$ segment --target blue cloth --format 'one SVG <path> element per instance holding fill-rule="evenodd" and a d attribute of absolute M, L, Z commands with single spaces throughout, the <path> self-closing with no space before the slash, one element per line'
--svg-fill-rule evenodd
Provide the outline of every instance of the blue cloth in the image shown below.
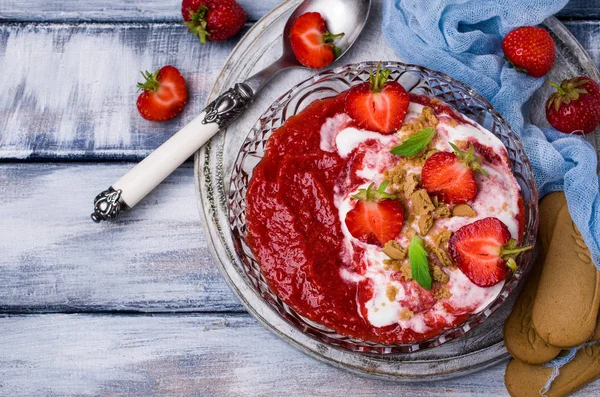
<path fill-rule="evenodd" d="M 591 252 L 594 263 L 600 270 L 600 205 L 599 178 L 596 172 L 597 158 L 594 148 L 581 137 L 563 134 L 553 129 L 540 129 L 525 119 L 529 99 L 544 82 L 545 78 L 534 78 L 513 69 L 503 58 L 501 43 L 504 36 L 516 27 L 540 24 L 544 19 L 560 10 L 568 1 L 562 0 L 384 0 L 383 21 L 382 27 L 385 38 L 398 55 L 408 62 L 420 65 L 443 72 L 467 84 L 489 100 L 508 122 L 521 139 L 532 165 L 540 197 L 557 190 L 564 190 L 568 203 L 570 213 Z"/>

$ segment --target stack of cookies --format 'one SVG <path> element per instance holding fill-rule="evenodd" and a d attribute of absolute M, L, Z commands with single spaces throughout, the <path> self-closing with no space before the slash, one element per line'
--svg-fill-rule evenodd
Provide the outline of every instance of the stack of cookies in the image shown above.
<path fill-rule="evenodd" d="M 545 197 L 540 203 L 539 254 L 525 286 L 505 324 L 504 333 L 506 347 L 513 357 L 506 368 L 505 385 L 512 396 L 537 396 L 552 374 L 553 368 L 544 365 L 572 348 L 600 338 L 600 320 L 598 314 L 600 303 L 600 273 L 593 264 L 590 253 L 569 214 L 565 197 L 562 192 L 556 192 Z M 600 377 L 600 343 L 590 345 L 579 350 L 573 360 L 560 369 L 560 373 L 547 392 L 547 396 L 565 396 Z"/>

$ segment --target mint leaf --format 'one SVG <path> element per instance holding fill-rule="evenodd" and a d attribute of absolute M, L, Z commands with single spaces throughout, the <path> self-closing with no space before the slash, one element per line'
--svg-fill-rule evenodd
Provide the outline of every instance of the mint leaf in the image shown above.
<path fill-rule="evenodd" d="M 395 147 L 391 150 L 391 153 L 397 155 L 402 156 L 409 157 L 413 156 L 418 153 L 424 148 L 428 145 L 435 135 L 435 129 L 432 127 L 426 127 L 407 139 L 399 145 Z"/>
<path fill-rule="evenodd" d="M 432 279 L 430 273 L 428 264 L 427 253 L 424 248 L 422 239 L 417 236 L 414 236 L 411 241 L 408 250 L 409 260 L 411 268 L 412 278 L 422 287 L 428 290 L 430 290 L 432 286 Z"/>

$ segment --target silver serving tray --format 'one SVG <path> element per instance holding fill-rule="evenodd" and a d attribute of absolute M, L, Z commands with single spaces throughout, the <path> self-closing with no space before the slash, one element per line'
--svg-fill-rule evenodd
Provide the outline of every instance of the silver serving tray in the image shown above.
<path fill-rule="evenodd" d="M 226 281 L 249 313 L 284 340 L 312 357 L 327 363 L 359 374 L 403 382 L 446 379 L 471 373 L 485 368 L 509 357 L 502 340 L 502 326 L 514 302 L 515 295 L 483 323 L 462 337 L 436 348 L 405 354 L 381 356 L 355 352 L 330 346 L 302 332 L 284 320 L 251 289 L 235 264 L 237 260 L 227 214 L 227 194 L 231 172 L 239 150 L 249 131 L 272 102 L 299 82 L 311 76 L 315 72 L 298 69 L 277 76 L 238 120 L 211 140 L 195 155 L 195 173 L 197 193 L 205 231 L 215 260 Z M 212 100 L 235 83 L 243 80 L 279 57 L 281 50 L 281 33 L 289 14 L 301 0 L 289 0 L 273 10 L 252 27 L 232 52 L 214 86 L 208 101 Z M 565 77 L 581 74 L 600 80 L 600 75 L 593 62 L 569 31 L 556 18 L 549 18 L 544 23 L 553 35 L 557 49 L 557 60 L 549 78 L 556 82 Z M 342 63 L 354 63 L 373 60 L 402 61 L 386 44 L 381 33 L 381 0 L 376 0 L 367 26 L 360 39 L 343 59 Z M 543 86 L 535 95 L 531 109 L 531 118 L 538 126 L 548 126 L 542 107 L 551 88 Z M 588 140 L 598 148 L 599 132 L 588 135 Z"/>

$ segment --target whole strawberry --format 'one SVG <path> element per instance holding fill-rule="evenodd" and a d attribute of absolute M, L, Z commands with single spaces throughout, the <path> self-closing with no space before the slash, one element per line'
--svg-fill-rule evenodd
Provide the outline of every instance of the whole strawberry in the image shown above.
<path fill-rule="evenodd" d="M 206 43 L 207 39 L 211 41 L 222 41 L 230 38 L 236 35 L 243 27 L 246 22 L 247 18 L 245 11 L 235 0 L 183 0 L 182 5 L 182 16 L 189 31 L 198 36 L 202 44 Z"/>
<path fill-rule="evenodd" d="M 172 66 L 168 65 L 158 70 L 154 73 L 146 72 L 142 74 L 145 80 L 143 83 L 138 83 L 138 88 L 143 91 L 139 96 L 137 100 L 137 107 L 140 114 L 146 119 L 152 121 L 165 121 L 173 118 L 181 112 L 187 101 L 187 93 L 185 81 L 178 69 Z"/>
<path fill-rule="evenodd" d="M 551 95 L 546 104 L 546 115 L 547 119 L 552 126 L 561 132 L 578 134 L 580 135 L 587 134 L 595 130 L 600 120 L 600 88 L 596 82 L 586 77 L 582 76 L 563 80 L 560 86 L 551 82 L 549 83 L 558 90 Z"/>
<path fill-rule="evenodd" d="M 555 48 L 553 40 L 548 32 L 542 28 L 525 26 L 515 29 L 506 35 L 502 42 L 502 48 L 506 58 L 517 70 L 528 74 L 534 77 L 540 77 L 546 75 L 553 65 L 555 58 Z"/>

